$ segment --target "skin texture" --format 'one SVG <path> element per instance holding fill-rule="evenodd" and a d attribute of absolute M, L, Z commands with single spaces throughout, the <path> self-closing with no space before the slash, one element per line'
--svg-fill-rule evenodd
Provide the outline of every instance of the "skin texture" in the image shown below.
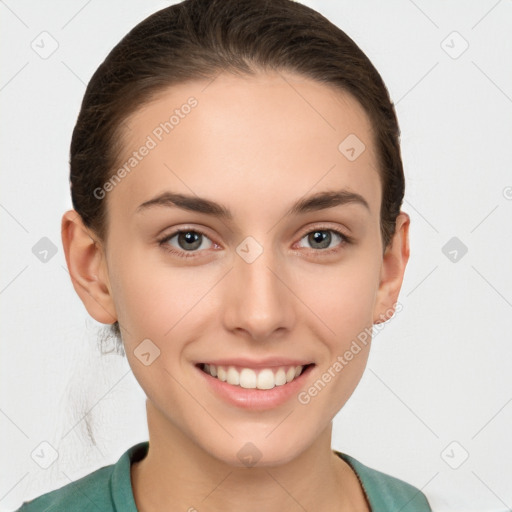
<path fill-rule="evenodd" d="M 132 466 L 132 480 L 137 507 L 143 511 L 174 509 L 267 511 L 330 510 L 369 510 L 361 488 L 351 468 L 331 452 L 332 419 L 352 394 L 365 369 L 370 342 L 307 404 L 301 404 L 295 395 L 283 405 L 262 411 L 248 410 L 226 403 L 205 384 L 194 362 L 242 356 L 257 360 L 272 356 L 304 359 L 315 364 L 302 389 L 307 390 L 348 349 L 359 333 L 390 316 L 397 300 L 409 254 L 409 215 L 400 213 L 392 244 L 383 251 L 380 227 L 381 190 L 371 124 L 360 104 L 346 93 L 293 73 L 260 73 L 250 78 L 221 73 L 214 81 L 190 82 L 170 87 L 129 118 L 123 140 L 127 159 L 168 116 L 193 96 L 199 102 L 105 197 L 108 209 L 108 237 L 103 243 L 83 225 L 75 210 L 66 211 L 62 220 L 62 239 L 73 285 L 91 316 L 101 323 L 120 322 L 128 362 L 146 395 L 150 448 L 146 459 Z M 195 195 L 221 203 L 234 214 L 231 220 L 162 205 L 136 212 L 138 206 L 165 191 Z M 292 204 L 303 197 L 340 188 L 363 195 L 370 208 L 354 202 L 321 210 L 286 216 Z M 206 235 L 192 258 L 180 257 L 165 250 L 165 245 L 186 254 L 189 245 L 175 237 L 160 246 L 158 241 L 178 228 L 196 229 Z M 349 134 L 355 134 L 367 148 L 352 162 L 337 147 Z M 133 353 L 143 339 L 151 339 L 161 355 L 146 367 Z M 262 246 L 262 254 L 249 264 L 235 250 L 250 235 Z M 337 229 L 353 240 L 348 244 L 331 232 L 330 253 L 308 234 L 319 229 Z M 262 453 L 255 467 L 245 467 L 236 454 L 249 441 Z"/>

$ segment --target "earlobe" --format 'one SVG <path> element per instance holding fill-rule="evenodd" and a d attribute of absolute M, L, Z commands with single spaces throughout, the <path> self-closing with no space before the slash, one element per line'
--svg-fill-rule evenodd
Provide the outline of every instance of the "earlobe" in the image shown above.
<path fill-rule="evenodd" d="M 69 210 L 62 216 L 61 231 L 62 241 L 69 273 L 75 290 L 89 313 L 96 321 L 106 324 L 111 324 L 116 321 L 117 317 L 109 283 L 104 252 L 100 242 L 96 240 L 93 234 L 84 224 L 79 214 L 74 210 Z"/>
<path fill-rule="evenodd" d="M 383 323 L 393 316 L 401 287 L 410 252 L 409 245 L 409 232 L 410 218 L 408 214 L 404 212 L 400 212 L 396 220 L 396 224 L 395 233 L 390 244 L 386 249 L 384 254 L 381 268 L 380 281 L 375 304 L 373 320 L 374 324 Z"/>

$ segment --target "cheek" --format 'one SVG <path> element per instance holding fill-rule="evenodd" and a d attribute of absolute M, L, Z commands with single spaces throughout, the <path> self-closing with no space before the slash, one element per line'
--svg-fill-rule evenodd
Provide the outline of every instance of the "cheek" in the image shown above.
<path fill-rule="evenodd" d="M 319 320 L 315 322 L 319 330 L 316 335 L 323 338 L 328 350 L 312 386 L 304 390 L 298 402 L 305 405 L 310 404 L 326 411 L 326 415 L 332 418 L 347 401 L 357 386 L 365 369 L 370 349 L 373 318 L 373 309 L 379 282 L 380 264 L 377 251 L 358 252 L 358 258 L 347 259 L 343 264 L 324 269 L 316 275 L 310 275 L 301 281 L 302 293 L 308 292 L 307 304 Z"/>
<path fill-rule="evenodd" d="M 361 330 L 373 323 L 373 308 L 378 288 L 380 267 L 379 262 L 372 252 L 364 254 L 360 252 L 357 258 L 353 257 L 332 266 L 319 268 L 314 272 L 300 271 L 300 296 L 305 298 L 304 302 L 329 329 L 332 335 L 341 341 L 356 335 Z"/>
<path fill-rule="evenodd" d="M 153 339 L 161 346 L 170 340 L 188 324 L 198 320 L 198 311 L 208 303 L 208 291 L 212 289 L 218 277 L 206 268 L 192 267 L 174 267 L 165 264 L 160 256 L 152 257 L 134 250 L 131 254 L 120 255 L 112 284 L 115 304 L 120 324 L 126 328 L 123 336 L 125 343 L 133 345 L 146 338 Z"/>
<path fill-rule="evenodd" d="M 146 264 L 144 256 L 132 247 L 129 251 L 124 252 L 113 250 L 111 254 L 112 260 L 111 282 L 113 297 L 119 322 L 122 327 L 124 343 L 132 345 L 146 338 L 152 339 L 156 333 L 160 333 L 165 327 L 158 323 L 160 317 L 160 324 L 164 321 L 157 312 L 162 306 L 161 280 L 154 270 L 154 266 Z M 172 321 L 173 308 L 168 308 L 169 313 L 168 322 Z"/>

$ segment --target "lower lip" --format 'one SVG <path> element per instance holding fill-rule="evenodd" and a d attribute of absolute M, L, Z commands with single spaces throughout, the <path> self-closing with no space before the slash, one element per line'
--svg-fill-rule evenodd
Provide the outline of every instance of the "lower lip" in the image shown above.
<path fill-rule="evenodd" d="M 299 376 L 289 383 L 266 390 L 254 389 L 247 389 L 242 387 L 229 384 L 209 375 L 198 367 L 195 367 L 202 377 L 214 392 L 227 402 L 238 407 L 248 409 L 261 411 L 274 408 L 286 403 L 289 399 L 298 395 L 314 365 L 310 365 Z"/>

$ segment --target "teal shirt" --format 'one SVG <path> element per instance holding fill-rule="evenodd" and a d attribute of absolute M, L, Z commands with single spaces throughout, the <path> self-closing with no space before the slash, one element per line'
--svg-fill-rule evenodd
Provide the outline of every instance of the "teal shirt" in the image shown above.
<path fill-rule="evenodd" d="M 117 463 L 103 467 L 85 476 L 58 489 L 51 491 L 23 504 L 16 512 L 124 512 L 137 512 L 132 489 L 130 468 L 131 464 L 144 458 L 148 452 L 149 442 L 145 441 L 134 445 L 121 455 Z M 422 492 L 408 483 L 376 470 L 370 468 L 348 455 L 335 451 L 335 453 L 351 466 L 361 483 L 371 508 L 372 512 L 432 512 L 425 496 Z"/>

